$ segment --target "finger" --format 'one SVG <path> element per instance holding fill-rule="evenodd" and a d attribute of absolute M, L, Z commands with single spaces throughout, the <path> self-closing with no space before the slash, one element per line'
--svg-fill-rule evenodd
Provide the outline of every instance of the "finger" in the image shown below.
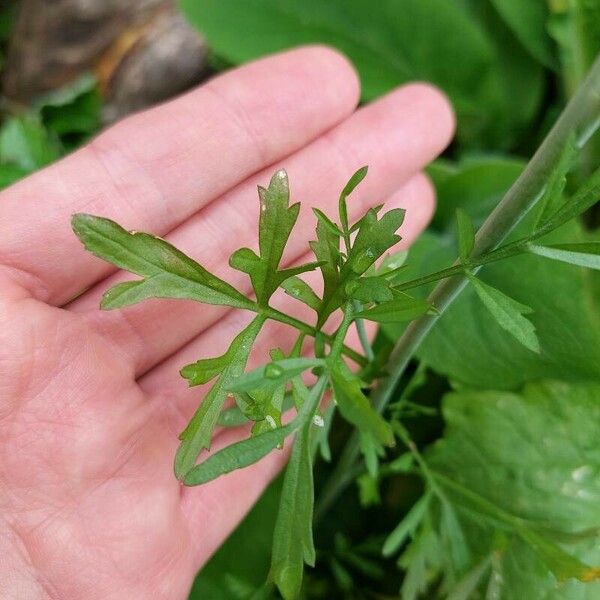
<path fill-rule="evenodd" d="M 233 310 L 217 323 L 139 379 L 138 383 L 146 394 L 163 407 L 169 417 L 173 432 L 178 434 L 187 423 L 199 401 L 211 387 L 212 383 L 200 387 L 188 388 L 179 373 L 182 367 L 203 358 L 220 355 L 226 351 L 230 342 L 251 320 L 252 316 L 245 312 Z M 269 350 L 276 347 L 289 351 L 298 335 L 297 331 L 288 326 L 279 323 L 269 322 L 257 340 L 249 361 L 249 368 L 264 363 L 267 359 Z M 287 314 L 291 314 L 307 322 L 314 322 L 314 311 L 295 299 L 285 294 L 280 294 L 275 303 L 278 309 Z M 302 276 L 318 293 L 320 276 L 317 271 Z M 354 327 L 352 328 L 347 343 L 356 349 L 360 347 Z M 388 209 L 407 203 L 404 196 L 390 199 Z M 421 211 L 422 215 L 432 214 L 433 196 L 428 201 L 430 209 Z M 424 219 L 419 225 L 423 228 L 428 224 Z M 306 347 L 310 348 L 311 340 L 307 340 Z M 374 327 L 369 324 L 370 332 L 374 331 Z M 308 255 L 304 255 L 303 260 L 308 260 Z"/>
<path fill-rule="evenodd" d="M 70 215 L 80 211 L 112 217 L 126 225 L 164 234 L 252 173 L 301 147 L 352 112 L 357 102 L 358 90 L 356 75 L 346 59 L 333 50 L 321 47 L 307 47 L 260 60 L 216 78 L 205 85 L 171 102 L 129 118 L 105 132 L 82 150 L 10 188 L 0 196 L 0 265 L 11 268 L 10 275 L 21 274 L 20 281 L 38 297 L 53 304 L 61 304 L 114 269 L 109 265 L 85 252 L 70 229 Z"/>
<path fill-rule="evenodd" d="M 358 111 L 354 116 L 285 162 L 290 177 L 293 198 L 303 200 L 320 199 L 316 204 L 329 213 L 337 208 L 337 195 L 352 171 L 366 163 L 370 165 L 369 175 L 350 200 L 350 209 L 357 212 L 380 202 L 394 192 L 413 174 L 435 157 L 447 144 L 452 132 L 452 117 L 445 99 L 429 86 L 413 85 L 398 90 L 387 97 Z M 255 246 L 258 202 L 254 200 L 256 183 L 264 183 L 270 175 L 271 168 L 240 186 L 203 211 L 166 238 L 192 257 L 199 257 L 206 268 L 243 290 L 247 283 L 246 277 L 228 268 L 227 260 L 232 251 L 241 246 Z M 224 309 L 217 307 L 195 306 L 177 301 L 159 302 L 151 301 L 138 306 L 97 316 L 101 327 L 131 356 L 138 374 L 150 368 L 222 315 Z M 293 259 L 303 252 L 314 227 L 314 217 L 305 204 L 288 248 L 288 256 Z M 91 310 L 98 305 L 99 294 L 120 280 L 121 275 L 102 284 L 75 303 L 74 310 Z M 420 196 L 430 193 L 429 185 L 418 179 L 404 191 L 418 203 Z M 402 230 L 410 236 L 412 219 L 410 209 Z"/>

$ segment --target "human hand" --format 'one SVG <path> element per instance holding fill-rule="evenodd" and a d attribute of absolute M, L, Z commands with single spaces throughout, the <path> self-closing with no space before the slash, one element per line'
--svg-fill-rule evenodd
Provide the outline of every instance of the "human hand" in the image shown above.
<path fill-rule="evenodd" d="M 100 293 L 122 277 L 110 265 L 87 254 L 70 230 L 70 216 L 79 211 L 115 218 L 125 226 L 160 234 L 221 277 L 232 249 L 253 243 L 258 208 L 254 190 L 281 164 L 289 172 L 293 198 L 329 209 L 349 175 L 365 163 L 370 174 L 351 201 L 356 214 L 381 201 L 408 209 L 401 232 L 406 244 L 416 237 L 430 219 L 434 204 L 432 187 L 419 171 L 449 143 L 454 119 L 445 99 L 435 90 L 423 84 L 408 85 L 355 112 L 359 83 L 346 60 L 329 49 L 312 47 L 277 55 L 229 72 L 176 100 L 123 121 L 71 156 L 0 194 L 0 511 L 0 597 L 79 599 L 185 598 L 197 570 L 221 544 L 283 464 L 285 453 L 275 452 L 253 466 L 197 488 L 183 488 L 172 473 L 178 434 L 198 405 L 198 389 L 189 390 L 177 372 L 182 365 L 216 353 L 241 327 L 241 315 L 185 301 L 151 301 L 121 310 L 102 312 L 98 308 Z M 304 207 L 297 226 L 306 236 L 289 244 L 289 260 L 296 260 L 310 235 L 310 211 Z M 261 342 L 264 348 L 283 345 L 294 332 L 272 328 Z"/>

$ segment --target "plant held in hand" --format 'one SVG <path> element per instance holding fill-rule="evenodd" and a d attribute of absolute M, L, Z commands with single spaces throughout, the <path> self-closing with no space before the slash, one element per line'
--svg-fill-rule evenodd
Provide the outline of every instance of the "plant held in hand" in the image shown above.
<path fill-rule="evenodd" d="M 382 206 L 367 211 L 356 223 L 348 222 L 347 199 L 367 174 L 366 166 L 355 172 L 339 197 L 339 214 L 335 220 L 316 209 L 316 240 L 310 244 L 316 261 L 290 268 L 281 268 L 283 253 L 299 214 L 300 204 L 290 204 L 288 178 L 284 170 L 276 171 L 267 188 L 259 187 L 260 207 L 258 253 L 246 247 L 233 252 L 229 266 L 249 275 L 255 298 L 251 299 L 160 238 L 145 233 L 129 232 L 109 219 L 83 214 L 74 215 L 72 228 L 90 252 L 142 278 L 119 284 L 106 292 L 101 303 L 104 309 L 122 308 L 149 298 L 178 298 L 248 310 L 256 316 L 234 339 L 223 356 L 201 359 L 180 371 L 191 387 L 214 382 L 180 437 L 181 442 L 175 458 L 175 475 L 186 485 L 199 485 L 257 461 L 294 438 L 290 461 L 286 472 L 275 531 L 270 580 L 288 600 L 299 596 L 304 564 L 314 565 L 315 555 L 312 532 L 313 508 L 313 459 L 316 446 L 325 444 L 332 410 L 321 413 L 322 400 L 330 393 L 342 417 L 356 427 L 369 474 L 377 474 L 378 462 L 397 437 L 411 446 L 396 416 L 387 421 L 372 404 L 366 392 L 383 370 L 370 348 L 364 329 L 364 319 L 379 323 L 408 322 L 428 314 L 432 318 L 439 312 L 433 303 L 407 294 L 408 290 L 435 281 L 466 273 L 479 298 L 501 327 L 534 353 L 541 351 L 533 325 L 525 317 L 529 309 L 476 277 L 480 266 L 526 252 L 556 260 L 600 268 L 599 244 L 546 246 L 538 240 L 594 204 L 600 192 L 600 170 L 564 205 L 561 200 L 566 176 L 574 156 L 572 139 L 567 145 L 543 197 L 538 223 L 529 236 L 474 256 L 475 230 L 466 214 L 458 213 L 460 261 L 454 266 L 398 285 L 401 260 L 382 258 L 398 242 L 405 211 L 396 209 L 384 212 Z M 262 327 L 269 318 L 299 330 L 297 340 L 292 348 L 272 348 L 269 363 L 245 373 L 248 356 Z M 562 578 L 592 579 L 595 572 L 518 522 L 521 537 L 550 559 L 549 568 L 559 570 Z M 209 450 L 215 426 L 252 422 L 251 436 L 197 461 L 203 450 Z M 314 325 L 273 308 L 270 300 L 279 287 L 316 312 Z M 429 473 L 430 500 L 437 499 L 446 510 L 451 510 L 443 491 L 444 483 Z M 352 326 L 357 327 L 365 354 L 358 353 L 345 345 L 346 334 Z M 324 283 L 320 296 L 300 275 L 319 268 Z M 403 535 L 397 533 L 386 543 L 385 553 L 393 553 Z M 327 334 L 323 328 L 338 315 L 342 318 L 333 334 Z M 310 386 L 303 374 L 312 372 L 317 380 Z M 494 516 L 514 526 L 510 516 Z M 289 419 L 283 419 L 289 408 L 295 414 Z M 428 472 L 418 453 L 415 460 Z M 233 408 L 226 405 L 228 398 L 236 400 Z"/>

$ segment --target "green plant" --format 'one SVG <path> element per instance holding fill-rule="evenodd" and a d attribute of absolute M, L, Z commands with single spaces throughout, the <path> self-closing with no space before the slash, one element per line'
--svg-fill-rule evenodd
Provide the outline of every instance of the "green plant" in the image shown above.
<path fill-rule="evenodd" d="M 109 219 L 81 214 L 73 217 L 73 229 L 90 252 L 143 278 L 119 284 L 106 292 L 101 303 L 104 309 L 122 308 L 149 298 L 183 298 L 246 310 L 256 314 L 250 324 L 236 336 L 225 354 L 185 366 L 180 373 L 193 386 L 215 381 L 183 433 L 175 461 L 175 474 L 187 485 L 198 485 L 253 463 L 286 443 L 288 436 L 295 439 L 284 481 L 275 531 L 269 581 L 288 599 L 299 597 L 304 564 L 314 565 L 316 553 L 313 543 L 313 459 L 316 448 L 327 443 L 332 411 L 321 408 L 324 397 L 330 392 L 342 417 L 357 429 L 356 440 L 342 456 L 324 501 L 326 505 L 352 475 L 357 452 L 363 453 L 367 477 L 378 480 L 380 460 L 398 438 L 414 456 L 404 468 L 417 470 L 425 479 L 427 492 L 384 545 L 383 552 L 390 555 L 409 537 L 415 538 L 401 563 L 408 569 L 404 586 L 411 586 L 408 598 L 425 589 L 433 571 L 443 573 L 445 587 L 458 599 L 462 589 L 475 589 L 510 534 L 533 551 L 559 581 L 573 578 L 588 582 L 598 577 L 599 572 L 560 547 L 549 533 L 524 518 L 509 513 L 433 466 L 437 458 L 423 459 L 403 423 L 407 409 L 406 398 L 396 403 L 387 420 L 381 415 L 418 344 L 461 289 L 470 283 L 491 318 L 531 354 L 541 350 L 533 324 L 526 317 L 530 309 L 477 277 L 480 267 L 525 253 L 600 270 L 600 242 L 551 244 L 544 240 L 595 204 L 600 194 L 599 169 L 568 199 L 565 193 L 566 181 L 578 152 L 590 137 L 589 116 L 598 114 L 597 98 L 600 66 L 598 62 L 588 83 L 573 101 L 521 178 L 475 236 L 475 228 L 468 214 L 458 210 L 459 260 L 455 265 L 402 282 L 403 266 L 385 253 L 397 243 L 405 211 L 397 209 L 382 213 L 382 206 L 370 210 L 355 223 L 348 222 L 347 199 L 368 172 L 366 166 L 354 173 L 340 195 L 337 222 L 317 210 L 316 241 L 310 244 L 317 261 L 291 268 L 281 268 L 282 256 L 298 215 L 300 204 L 290 204 L 287 174 L 281 170 L 274 174 L 267 189 L 260 186 L 259 253 L 245 247 L 231 254 L 230 266 L 249 275 L 255 299 L 250 299 L 160 238 L 148 234 L 127 231 Z M 494 550 L 469 571 L 470 557 L 452 497 L 458 495 L 465 509 L 496 524 L 505 534 L 492 541 Z M 244 373 L 254 339 L 269 318 L 299 330 L 293 348 L 272 348 L 270 363 Z M 383 369 L 363 331 L 365 319 L 386 325 L 411 322 Z M 216 424 L 252 422 L 251 435 L 197 462 L 202 450 L 209 450 Z M 279 286 L 317 313 L 314 326 L 273 308 L 269 301 Z M 505 236 L 535 204 L 535 215 L 527 232 L 502 244 Z M 321 297 L 299 275 L 319 268 L 324 283 Z M 427 301 L 406 292 L 439 280 L 445 280 Z M 350 327 L 358 328 L 365 355 L 344 346 Z M 437 526 L 450 551 L 447 560 L 442 561 L 436 547 Z M 324 326 L 339 313 L 339 322 L 333 334 L 325 333 Z M 310 371 L 317 380 L 310 385 L 302 375 Z M 437 462 L 445 465 L 442 445 Z M 357 370 L 351 370 L 346 359 L 352 360 Z M 377 387 L 370 397 L 364 390 Z M 296 414 L 285 420 L 288 409 Z M 231 396 L 236 406 L 226 405 Z"/>

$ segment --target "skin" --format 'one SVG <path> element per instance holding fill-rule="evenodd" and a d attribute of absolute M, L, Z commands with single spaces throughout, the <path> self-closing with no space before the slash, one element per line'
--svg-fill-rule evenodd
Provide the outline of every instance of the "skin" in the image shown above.
<path fill-rule="evenodd" d="M 404 86 L 367 107 L 356 110 L 359 93 L 357 77 L 345 58 L 328 48 L 308 47 L 269 57 L 230 72 L 177 99 L 117 124 L 79 151 L 3 192 L 0 198 L 0 598 L 102 599 L 185 598 L 195 575 L 241 519 L 285 462 L 286 452 L 274 452 L 258 464 L 197 488 L 183 488 L 171 470 L 178 434 L 202 397 L 203 389 L 188 389 L 177 370 L 189 362 L 220 353 L 248 319 L 247 315 L 181 301 L 151 301 L 122 310 L 101 313 L 97 306 L 102 291 L 127 276 L 85 252 L 70 229 L 70 216 L 79 211 L 110 217 L 127 227 L 159 234 L 234 284 L 248 288 L 244 276 L 227 268 L 227 257 L 237 246 L 255 245 L 258 208 L 255 185 L 267 183 L 271 173 L 282 165 L 288 170 L 294 199 L 304 202 L 300 219 L 285 261 L 301 261 L 314 227 L 311 204 L 333 213 L 339 191 L 354 169 L 369 163 L 369 175 L 350 200 L 354 215 L 386 199 L 388 205 L 408 208 L 401 232 L 407 245 L 424 228 L 434 210 L 433 190 L 420 170 L 447 146 L 454 130 L 453 114 L 443 95 L 424 83 Z M 251 362 L 264 361 L 267 348 L 290 345 L 296 334 L 281 325 L 266 328 Z M 221 447 L 243 433 L 219 431 L 213 448 Z M 310 319 L 288 297 L 278 300 L 279 306 Z"/>

